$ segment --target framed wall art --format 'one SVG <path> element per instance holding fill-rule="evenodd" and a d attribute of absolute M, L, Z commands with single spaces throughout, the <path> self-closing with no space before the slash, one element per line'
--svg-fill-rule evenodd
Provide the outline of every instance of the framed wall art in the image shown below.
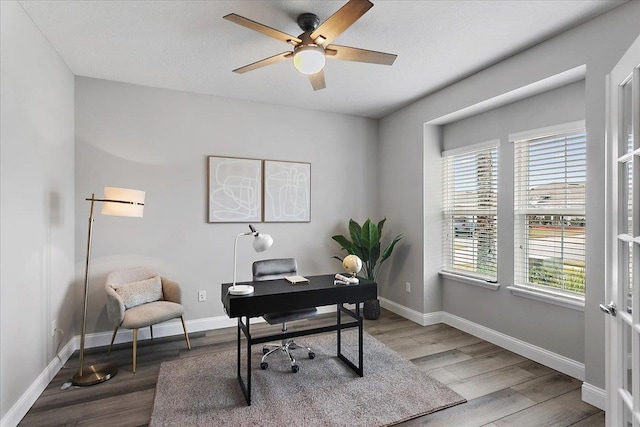
<path fill-rule="evenodd" d="M 311 179 L 311 167 L 310 163 L 264 160 L 264 222 L 310 222 L 311 199 L 310 193 Z"/>
<path fill-rule="evenodd" d="M 209 223 L 242 222 L 262 222 L 262 160 L 254 159 L 208 156 L 208 219 Z"/>

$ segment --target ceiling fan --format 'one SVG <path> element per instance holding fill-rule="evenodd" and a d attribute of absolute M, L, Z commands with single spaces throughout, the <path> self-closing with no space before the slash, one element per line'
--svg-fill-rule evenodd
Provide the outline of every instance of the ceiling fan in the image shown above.
<path fill-rule="evenodd" d="M 398 55 L 351 47 L 335 45 L 330 43 L 367 12 L 374 5 L 368 0 L 349 0 L 345 5 L 320 25 L 319 17 L 312 13 L 303 13 L 297 17 L 297 22 L 303 33 L 296 37 L 290 35 L 233 13 L 222 17 L 232 22 L 294 46 L 293 51 L 286 51 L 239 68 L 232 71 L 240 74 L 292 58 L 294 66 L 299 72 L 308 75 L 314 90 L 326 88 L 324 73 L 325 59 L 327 58 L 387 65 L 392 65 Z"/>

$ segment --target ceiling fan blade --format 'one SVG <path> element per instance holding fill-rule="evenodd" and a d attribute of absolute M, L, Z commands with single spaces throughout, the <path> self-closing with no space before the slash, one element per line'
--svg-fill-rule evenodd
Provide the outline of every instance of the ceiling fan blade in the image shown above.
<path fill-rule="evenodd" d="M 345 46 L 333 45 L 328 45 L 325 50 L 326 57 L 335 59 L 351 61 L 362 62 L 386 65 L 392 65 L 397 57 L 398 55 L 380 52 Z"/>
<path fill-rule="evenodd" d="M 242 26 L 286 43 L 297 45 L 303 42 L 298 38 L 285 33 L 241 16 L 234 13 L 232 13 L 223 17 L 223 18 Z"/>
<path fill-rule="evenodd" d="M 285 60 L 292 56 L 294 54 L 291 52 L 282 52 L 282 53 L 269 57 L 237 69 L 233 70 L 233 72 L 240 74 L 247 72 L 269 65 Z"/>
<path fill-rule="evenodd" d="M 354 23 L 370 9 L 374 5 L 368 0 L 351 0 L 319 26 L 310 36 L 317 44 L 326 46 Z"/>
<path fill-rule="evenodd" d="M 326 88 L 324 73 L 322 69 L 318 73 L 309 75 L 309 78 L 314 90 L 315 91 Z"/>

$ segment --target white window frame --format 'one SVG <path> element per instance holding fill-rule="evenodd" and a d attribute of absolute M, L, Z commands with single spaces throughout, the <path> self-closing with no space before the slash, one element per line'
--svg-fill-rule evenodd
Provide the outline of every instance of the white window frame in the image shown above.
<path fill-rule="evenodd" d="M 497 229 L 497 188 L 496 190 L 495 209 L 458 209 L 450 207 L 447 194 L 449 189 L 444 187 L 449 183 L 446 176 L 447 172 L 446 159 L 453 157 L 494 150 L 496 150 L 495 179 L 497 183 L 498 160 L 497 155 L 500 144 L 500 139 L 496 139 L 488 141 L 470 145 L 442 152 L 443 170 L 443 207 L 442 211 L 443 225 L 443 234 L 442 238 L 443 252 L 443 264 L 440 274 L 444 277 L 467 284 L 493 290 L 497 290 L 500 286 L 497 280 L 497 237 L 495 242 L 496 270 L 496 275 L 486 275 L 479 273 L 452 268 L 448 263 L 446 258 L 451 254 L 453 242 L 452 237 L 456 234 L 446 230 L 452 216 L 483 215 L 494 215 L 496 227 Z"/>
<path fill-rule="evenodd" d="M 584 310 L 585 300 L 584 295 L 537 284 L 532 284 L 520 277 L 527 268 L 522 266 L 528 261 L 519 258 L 520 246 L 525 244 L 523 230 L 518 228 L 520 224 L 524 224 L 523 216 L 534 212 L 530 210 L 523 210 L 517 206 L 518 202 L 517 192 L 523 190 L 518 188 L 518 181 L 515 176 L 518 172 L 515 144 L 519 142 L 565 134 L 578 133 L 586 133 L 585 121 L 578 121 L 537 129 L 514 133 L 508 136 L 510 142 L 514 144 L 514 252 L 514 285 L 506 287 L 515 295 L 582 311 Z M 580 215 L 586 218 L 586 203 L 584 208 L 580 210 L 565 208 L 550 210 L 546 213 L 560 213 L 566 215 Z M 586 160 L 585 162 L 585 181 L 586 179 Z M 585 149 L 586 147 L 586 136 L 585 138 Z"/>

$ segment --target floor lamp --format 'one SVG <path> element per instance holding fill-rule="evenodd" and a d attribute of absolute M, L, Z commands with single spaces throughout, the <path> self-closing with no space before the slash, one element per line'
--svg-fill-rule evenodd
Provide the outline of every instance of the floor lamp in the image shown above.
<path fill-rule="evenodd" d="M 101 214 L 106 215 L 136 217 L 143 217 L 145 192 L 137 190 L 109 187 L 104 187 L 104 198 L 98 200 L 92 192 L 91 198 L 84 199 L 91 202 L 90 209 L 84 283 L 84 302 L 78 372 L 72 378 L 72 384 L 78 386 L 91 386 L 106 381 L 116 375 L 117 371 L 116 365 L 112 363 L 101 363 L 84 367 L 84 353 L 88 297 L 89 275 L 92 243 L 93 211 L 95 202 L 104 202 Z"/>

